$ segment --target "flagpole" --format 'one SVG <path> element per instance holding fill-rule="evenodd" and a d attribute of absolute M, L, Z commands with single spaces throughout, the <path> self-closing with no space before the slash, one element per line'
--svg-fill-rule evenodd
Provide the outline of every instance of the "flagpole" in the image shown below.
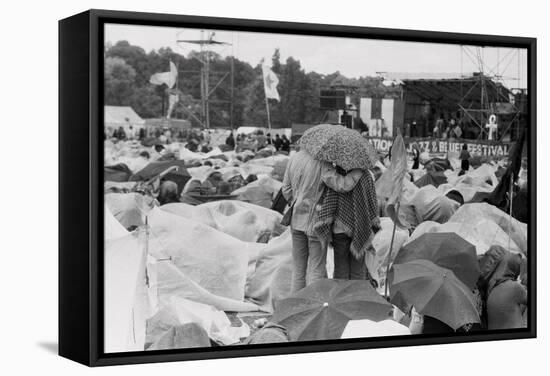
<path fill-rule="evenodd" d="M 268 99 L 267 94 L 265 97 L 266 108 L 267 114 L 267 118 L 269 133 L 271 133 L 271 128 L 270 115 L 270 111 Z"/>

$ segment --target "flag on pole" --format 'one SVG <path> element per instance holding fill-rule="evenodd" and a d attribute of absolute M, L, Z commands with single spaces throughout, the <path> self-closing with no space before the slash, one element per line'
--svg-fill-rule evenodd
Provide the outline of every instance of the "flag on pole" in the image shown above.
<path fill-rule="evenodd" d="M 507 195 L 509 194 L 510 186 L 516 182 L 520 172 L 523 152 L 523 148 L 526 138 L 526 128 L 523 128 L 518 139 L 510 151 L 508 156 L 509 164 L 498 185 L 485 200 L 487 202 L 495 206 L 500 207 L 506 206 Z"/>
<path fill-rule="evenodd" d="M 264 86 L 265 94 L 266 98 L 271 98 L 280 101 L 279 94 L 277 90 L 277 86 L 279 82 L 279 80 L 277 76 L 265 63 L 262 67 Z"/>
<path fill-rule="evenodd" d="M 170 60 L 170 71 L 166 72 L 156 73 L 152 75 L 150 79 L 150 83 L 156 85 L 160 85 L 165 84 L 169 88 L 173 88 L 176 82 L 177 76 L 178 75 L 176 65 Z"/>
<path fill-rule="evenodd" d="M 169 97 L 169 107 L 167 113 L 167 118 L 170 119 L 171 115 L 172 112 L 175 105 L 179 100 L 179 96 L 176 94 L 170 94 Z"/>
<path fill-rule="evenodd" d="M 392 145 L 391 152 L 391 164 L 390 168 L 391 172 L 392 188 L 389 198 L 387 202 L 386 211 L 389 217 L 399 226 L 403 228 L 409 227 L 408 223 L 399 217 L 398 209 L 404 184 L 403 183 L 408 168 L 407 163 L 407 153 L 402 136 L 398 129 L 398 133 Z"/>

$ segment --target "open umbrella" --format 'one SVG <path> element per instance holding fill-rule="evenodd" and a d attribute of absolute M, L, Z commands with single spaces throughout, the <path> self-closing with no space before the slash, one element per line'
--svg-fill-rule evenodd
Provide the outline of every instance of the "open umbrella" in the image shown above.
<path fill-rule="evenodd" d="M 375 321 L 380 321 L 386 319 L 391 315 L 393 307 L 377 293 L 368 281 L 358 280 L 338 280 L 324 279 L 315 282 L 291 296 L 276 303 L 272 321 L 287 328 L 291 341 L 301 341 L 331 339 L 339 339 L 343 332 L 349 320 L 369 319 Z"/>
<path fill-rule="evenodd" d="M 129 178 L 129 181 L 143 181 L 148 180 L 162 173 L 171 167 L 178 167 L 165 175 L 164 175 L 162 179 L 174 181 L 178 187 L 178 195 L 180 194 L 187 182 L 191 177 L 185 166 L 185 162 L 182 160 L 172 160 L 168 161 L 159 161 L 150 163 L 141 170 L 137 172 Z"/>
<path fill-rule="evenodd" d="M 413 183 L 420 188 L 427 185 L 432 185 L 437 188 L 437 187 L 448 182 L 448 180 L 444 172 L 445 171 L 428 170 L 428 172 Z"/>
<path fill-rule="evenodd" d="M 372 169 L 378 158 L 377 152 L 372 144 L 358 132 L 339 125 L 325 124 L 321 124 L 308 129 L 303 135 L 298 144 L 316 159 L 336 164 L 345 170 L 349 170 L 357 168 L 366 169 Z"/>
<path fill-rule="evenodd" d="M 465 284 L 468 288 L 473 289 L 478 279 L 480 273 L 476 250 L 475 246 L 464 239 L 455 233 L 425 233 L 402 247 L 394 260 L 394 264 L 402 264 L 414 260 L 423 259 L 428 260 L 441 267 L 451 270 L 459 280 Z"/>
<path fill-rule="evenodd" d="M 394 264 L 390 272 L 389 279 L 391 298 L 391 302 L 395 304 L 401 309 L 405 311 L 409 309 L 411 305 L 421 314 L 435 318 L 443 322 L 455 330 L 467 324 L 480 322 L 473 295 L 469 288 L 465 285 L 449 270 L 436 265 L 432 262 L 427 260 L 415 260 L 400 264 Z"/>

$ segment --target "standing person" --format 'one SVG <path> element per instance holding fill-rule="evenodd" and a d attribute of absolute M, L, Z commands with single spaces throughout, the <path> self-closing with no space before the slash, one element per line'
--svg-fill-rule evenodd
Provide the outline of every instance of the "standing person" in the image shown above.
<path fill-rule="evenodd" d="M 445 129 L 445 122 L 443 114 L 440 114 L 440 115 L 437 121 L 436 122 L 434 129 L 434 137 L 437 138 L 441 137 L 441 135 Z"/>
<path fill-rule="evenodd" d="M 432 136 L 435 138 L 439 138 L 440 136 L 439 120 L 437 121 L 436 122 L 432 132 Z"/>
<path fill-rule="evenodd" d="M 421 152 L 418 144 L 415 142 L 413 145 L 413 164 L 412 169 L 416 170 L 417 169 L 419 168 L 420 162 L 420 156 Z"/>
<path fill-rule="evenodd" d="M 449 138 L 454 138 L 458 136 L 455 133 L 455 127 L 456 123 L 454 118 L 452 117 L 451 116 L 448 127 L 448 133 L 447 133 Z"/>
<path fill-rule="evenodd" d="M 283 151 L 287 153 L 290 153 L 290 140 L 287 138 L 285 134 L 283 134 L 282 138 L 281 151 Z"/>
<path fill-rule="evenodd" d="M 273 144 L 273 140 L 271 136 L 271 133 L 267 133 L 267 140 L 266 138 L 267 145 L 271 145 Z"/>
<path fill-rule="evenodd" d="M 334 279 L 359 280 L 369 279 L 373 283 L 365 263 L 365 255 L 372 241 L 372 237 L 380 228 L 380 221 L 378 217 L 378 206 L 373 178 L 371 174 L 358 169 L 351 171 L 343 176 L 331 169 L 323 168 L 321 179 L 326 185 L 317 222 L 314 227 L 320 238 L 324 241 L 331 241 L 334 251 Z"/>
<path fill-rule="evenodd" d="M 118 131 L 115 137 L 122 141 L 127 139 L 126 132 L 125 132 L 123 127 L 121 125 L 118 129 Z"/>
<path fill-rule="evenodd" d="M 230 132 L 229 136 L 226 138 L 225 143 L 226 145 L 230 147 L 231 150 L 234 150 L 235 148 L 235 140 L 232 132 Z"/>
<path fill-rule="evenodd" d="M 275 139 L 273 143 L 276 149 L 276 151 L 279 151 L 281 148 L 282 144 L 282 140 L 279 135 L 280 134 L 276 134 Z"/>
<path fill-rule="evenodd" d="M 287 202 L 291 203 L 292 217 L 290 223 L 292 242 L 292 250 L 293 266 L 291 288 L 291 292 L 297 292 L 306 286 L 306 281 L 310 283 L 327 277 L 326 264 L 326 246 L 322 245 L 319 239 L 315 234 L 313 227 L 316 205 L 320 198 L 323 188 L 321 176 L 322 163 L 314 159 L 306 151 L 302 150 L 295 154 L 289 159 L 283 180 L 282 193 Z"/>
<path fill-rule="evenodd" d="M 465 172 L 469 171 L 470 166 L 470 162 L 471 156 L 468 150 L 468 147 L 466 143 L 464 143 L 460 154 L 461 166 L 461 170 Z"/>
<path fill-rule="evenodd" d="M 404 136 L 408 138 L 409 137 L 411 137 L 411 127 L 410 123 L 407 122 L 405 125 L 404 134 Z"/>

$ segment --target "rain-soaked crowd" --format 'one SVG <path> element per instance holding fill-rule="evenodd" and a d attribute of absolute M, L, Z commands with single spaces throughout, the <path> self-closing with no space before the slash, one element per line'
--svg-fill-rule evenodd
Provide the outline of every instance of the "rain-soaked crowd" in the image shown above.
<path fill-rule="evenodd" d="M 130 125 L 127 130 L 121 126 L 118 128 L 106 128 L 104 135 L 104 140 L 111 139 L 115 139 L 120 141 L 131 140 L 143 141 L 148 140 L 162 144 L 170 144 L 174 142 L 186 142 L 186 148 L 193 152 L 209 153 L 213 148 L 211 137 L 211 131 L 194 128 L 190 129 L 173 127 L 158 127 L 148 129 L 145 127 L 135 128 Z M 261 130 L 251 133 L 238 133 L 235 137 L 232 131 L 225 140 L 225 144 L 229 149 L 238 151 L 247 150 L 259 151 L 271 144 L 278 151 L 289 153 L 291 141 L 285 134 L 280 135 L 277 132 L 273 138 L 270 132 L 265 133 Z"/>
<path fill-rule="evenodd" d="M 292 146 L 288 138 L 259 131 L 248 135 L 192 129 L 187 131 L 155 131 L 151 134 L 121 135 L 121 129 L 106 134 L 106 180 L 106 201 L 115 218 L 129 231 L 144 223 L 129 216 L 115 204 L 113 193 L 145 193 L 154 198 L 152 206 L 204 224 L 243 241 L 268 244 L 259 256 L 250 257 L 248 264 L 253 266 L 241 282 L 244 296 L 235 299 L 256 304 L 255 308 L 228 305 L 227 300 L 202 297 L 190 299 L 222 311 L 262 311 L 265 318 L 251 323 L 253 335 L 238 339 L 242 343 L 275 342 L 274 336 L 259 341 L 258 333 L 270 333 L 290 341 L 365 336 L 380 332 L 348 332 L 355 321 L 379 324 L 390 334 L 448 333 L 525 327 L 527 323 L 527 251 L 526 164 L 519 146 L 501 161 L 481 161 L 465 148 L 457 155 L 429 155 L 415 144 L 407 154 L 395 144 L 387 155 L 380 155 L 367 140 L 355 131 L 332 125 L 319 125 L 309 130 Z M 313 312 L 328 310 L 321 325 L 294 307 L 299 300 Z M 403 179 L 396 183 L 395 161 L 404 157 Z M 243 235 L 243 231 L 265 221 L 273 217 L 254 236 Z M 208 280 L 199 278 L 193 281 L 216 296 L 218 287 L 211 289 Z M 345 301 L 355 303 L 337 308 L 348 316 L 345 320 L 331 308 Z M 397 183 L 399 187 L 397 206 L 391 197 Z M 182 269 L 187 273 L 201 267 L 193 264 Z M 155 227 L 154 214 L 149 225 Z"/>

